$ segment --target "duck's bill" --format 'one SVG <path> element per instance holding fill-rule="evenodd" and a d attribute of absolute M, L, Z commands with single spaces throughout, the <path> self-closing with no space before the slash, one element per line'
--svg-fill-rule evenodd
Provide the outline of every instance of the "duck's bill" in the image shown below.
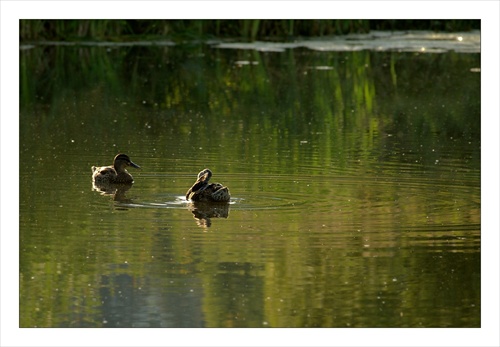
<path fill-rule="evenodd" d="M 140 170 L 140 166 L 136 164 L 131 161 L 130 162 L 130 166 L 134 167 L 135 168 L 139 168 Z"/>

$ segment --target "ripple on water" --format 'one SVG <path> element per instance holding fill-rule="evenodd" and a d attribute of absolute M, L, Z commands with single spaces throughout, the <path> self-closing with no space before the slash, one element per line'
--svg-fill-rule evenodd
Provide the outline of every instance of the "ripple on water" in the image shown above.
<path fill-rule="evenodd" d="M 410 200 L 414 204 L 424 205 L 439 208 L 449 205 L 450 201 L 454 201 L 454 207 L 458 208 L 470 205 L 471 201 L 478 202 L 470 196 L 480 196 L 479 187 L 460 181 L 415 175 L 411 177 L 370 175 L 349 177 L 345 176 L 319 175 L 313 176 L 279 175 L 279 178 L 270 174 L 268 178 L 263 176 L 255 178 L 255 182 L 248 182 L 253 179 L 248 177 L 244 183 L 231 185 L 233 195 L 229 204 L 232 210 L 276 210 L 313 209 L 317 211 L 332 211 L 332 209 L 341 209 L 346 212 L 369 208 L 372 213 L 378 211 L 382 213 L 385 208 L 392 206 L 396 203 Z M 117 202 L 123 207 L 136 208 L 178 209 L 187 209 L 191 204 L 184 195 L 155 192 L 150 195 L 144 195 L 138 190 L 134 190 L 135 195 L 140 197 Z M 230 176 L 228 181 L 238 181 L 238 175 Z"/>
<path fill-rule="evenodd" d="M 250 195 L 244 195 L 232 197 L 229 206 L 235 210 L 260 210 L 283 209 L 291 209 L 303 206 L 307 203 L 306 197 L 296 196 L 281 196 L 266 194 L 254 194 Z M 188 209 L 192 204 L 192 202 L 186 200 L 184 196 L 174 195 L 165 195 L 157 201 L 125 201 L 119 202 L 119 205 L 123 207 L 136 208 L 147 208 L 170 209 Z"/>

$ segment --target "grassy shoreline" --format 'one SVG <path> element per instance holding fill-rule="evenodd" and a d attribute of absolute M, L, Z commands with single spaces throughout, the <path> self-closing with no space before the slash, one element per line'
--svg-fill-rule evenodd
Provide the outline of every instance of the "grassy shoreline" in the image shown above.
<path fill-rule="evenodd" d="M 254 20 L 20 20 L 20 41 L 52 40 L 57 41 L 79 41 L 88 39 L 113 40 L 125 40 L 139 36 L 143 39 L 165 37 L 174 40 L 222 38 L 234 38 L 246 40 L 260 40 L 272 38 L 281 40 L 285 40 L 300 36 L 313 37 L 329 35 L 340 35 L 352 33 L 366 33 L 372 30 L 421 30 L 444 31 L 467 31 L 480 29 L 480 20 L 474 20 L 261 20 Z"/>

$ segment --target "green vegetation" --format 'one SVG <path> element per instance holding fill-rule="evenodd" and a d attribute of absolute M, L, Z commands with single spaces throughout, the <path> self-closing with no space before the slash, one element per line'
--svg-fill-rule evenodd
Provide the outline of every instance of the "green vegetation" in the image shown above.
<path fill-rule="evenodd" d="M 309 36 L 339 35 L 351 33 L 365 33 L 371 30 L 422 30 L 445 31 L 466 31 L 474 29 L 480 29 L 480 21 L 476 20 L 257 20 L 20 20 L 20 42 L 43 40 L 69 41 L 80 40 L 125 40 L 140 37 L 141 39 L 166 38 L 176 40 L 220 38 L 235 38 L 247 40 L 254 40 L 275 39 L 282 40 L 300 36 Z"/>
<path fill-rule="evenodd" d="M 173 128 L 177 132 L 199 136 L 203 142 L 204 124 L 185 124 L 182 119 L 183 115 L 193 113 L 193 118 L 210 113 L 210 119 L 221 123 L 228 115 L 249 114 L 248 122 L 229 124 L 219 131 L 220 136 L 227 134 L 229 141 L 237 133 L 242 136 L 252 130 L 246 124 L 257 124 L 269 131 L 279 132 L 286 126 L 290 135 L 299 136 L 328 130 L 332 132 L 325 140 L 336 142 L 342 138 L 341 133 L 367 127 L 368 144 L 375 134 L 386 132 L 396 133 L 415 126 L 425 127 L 428 134 L 441 133 L 446 136 L 479 136 L 479 122 L 470 116 L 479 117 L 479 91 L 475 86 L 479 75 L 468 71 L 480 65 L 479 55 L 452 54 L 446 59 L 441 54 L 421 56 L 411 53 L 375 53 L 366 51 L 312 55 L 301 49 L 272 54 L 253 51 L 223 50 L 196 45 L 183 49 L 130 47 L 108 50 L 102 47 L 66 47 L 50 46 L 24 51 L 20 58 L 21 110 L 40 100 L 52 101 L 53 116 L 39 125 L 50 127 L 60 114 L 56 109 L 71 106 L 75 93 L 84 93 L 95 103 L 103 103 L 103 97 L 111 99 L 101 107 L 114 109 L 113 99 L 122 100 L 141 109 L 147 108 L 152 110 L 148 120 L 154 129 Z M 454 64 L 457 72 L 453 79 L 444 77 L 431 89 L 428 84 L 432 78 L 450 67 L 445 64 Z M 457 92 L 458 87 L 466 98 L 462 104 L 448 98 Z M 324 71 L 306 68 L 310 66 L 331 66 L 331 70 Z M 234 61 L 252 61 L 256 64 L 238 67 Z M 105 136 L 106 128 L 97 127 L 91 132 Z M 338 143 L 324 143 L 326 153 Z M 409 96 L 419 108 L 407 107 Z M 412 61 L 413 68 L 401 69 L 408 61 Z M 416 136 L 421 133 L 410 132 L 404 136 Z M 214 56 L 210 59 L 201 59 L 196 56 Z M 289 105 L 287 111 L 281 110 L 283 104 Z M 282 72 L 285 65 L 291 74 Z M 275 140 L 284 139 L 280 132 Z M 346 147 L 360 145 L 344 143 Z M 298 122 L 305 125 L 293 127 Z M 82 111 L 74 111 L 82 117 Z M 374 112 L 380 115 L 373 119 Z M 371 149 L 363 145 L 367 152 Z"/>

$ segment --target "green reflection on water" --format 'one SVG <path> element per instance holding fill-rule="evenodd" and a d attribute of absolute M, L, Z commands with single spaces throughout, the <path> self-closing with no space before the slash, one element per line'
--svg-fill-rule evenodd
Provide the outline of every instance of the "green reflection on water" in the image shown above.
<path fill-rule="evenodd" d="M 480 66 L 479 54 L 422 55 L 410 53 L 320 52 L 298 49 L 277 53 L 213 49 L 207 45 L 176 47 L 39 47 L 21 52 L 20 187 L 20 327 L 190 326 L 195 327 L 415 327 L 480 326 L 480 121 L 479 74 L 470 71 Z M 209 166 L 214 172 L 214 180 L 228 185 L 234 198 L 224 218 L 211 217 L 209 229 L 181 199 L 202 168 Z M 144 169 L 132 172 L 137 182 L 122 197 L 105 196 L 91 190 L 90 169 L 91 165 L 109 165 L 117 152 L 125 152 Z"/>

